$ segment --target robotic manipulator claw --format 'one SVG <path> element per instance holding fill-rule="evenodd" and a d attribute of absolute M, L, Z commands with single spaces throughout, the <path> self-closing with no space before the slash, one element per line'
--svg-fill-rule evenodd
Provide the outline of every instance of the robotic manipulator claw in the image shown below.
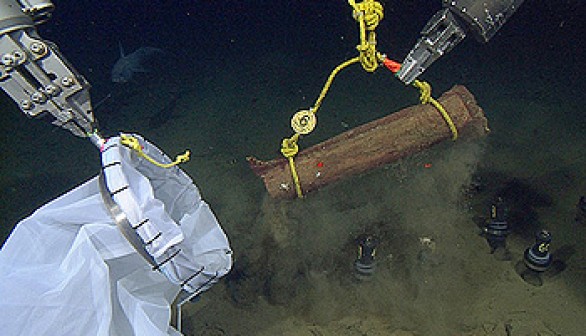
<path fill-rule="evenodd" d="M 39 37 L 35 26 L 48 20 L 54 7 L 50 0 L 0 0 L 0 86 L 28 117 L 46 119 L 55 125 L 65 129 L 80 137 L 88 137 L 97 145 L 98 134 L 91 104 L 89 92 L 90 85 L 69 63 L 60 53 L 54 44 Z"/>
<path fill-rule="evenodd" d="M 421 31 L 421 37 L 405 59 L 397 76 L 403 83 L 410 84 L 430 66 L 437 59 L 449 51 L 466 37 L 470 33 L 478 40 L 485 43 L 489 41 L 525 0 L 443 0 L 443 8 L 430 19 Z"/>

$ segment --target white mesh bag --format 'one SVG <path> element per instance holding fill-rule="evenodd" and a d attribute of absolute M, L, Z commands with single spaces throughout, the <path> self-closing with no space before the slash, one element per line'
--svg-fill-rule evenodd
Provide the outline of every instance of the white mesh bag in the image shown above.
<path fill-rule="evenodd" d="M 198 190 L 189 177 L 177 167 L 163 168 L 155 166 L 121 144 L 119 136 L 108 140 L 102 150 L 102 174 L 45 205 L 17 225 L 0 252 L 0 335 L 171 335 L 179 333 L 170 326 L 171 304 L 180 291 L 194 295 L 204 291 L 230 270 L 232 264 L 231 251 L 227 239 L 210 208 L 201 198 Z M 169 164 L 169 158 L 141 137 L 136 136 L 145 153 L 157 161 Z"/>

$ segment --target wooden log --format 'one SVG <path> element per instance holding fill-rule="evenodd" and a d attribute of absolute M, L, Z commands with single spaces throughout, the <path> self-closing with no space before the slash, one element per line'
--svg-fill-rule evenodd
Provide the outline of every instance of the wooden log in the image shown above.
<path fill-rule="evenodd" d="M 355 128 L 299 152 L 295 157 L 295 163 L 303 193 L 312 191 L 348 176 L 358 174 L 392 162 L 428 148 L 452 137 L 450 129 L 438 110 L 430 104 L 420 105 L 409 107 Z M 488 132 L 487 120 L 482 109 L 478 105 L 473 95 L 463 86 L 455 86 L 441 96 L 438 100 L 451 118 L 459 133 L 459 139 L 482 136 Z M 270 196 L 274 198 L 296 198 L 295 187 L 287 159 L 283 157 L 264 162 L 252 157 L 247 157 L 249 164 L 254 173 L 261 177 Z"/>

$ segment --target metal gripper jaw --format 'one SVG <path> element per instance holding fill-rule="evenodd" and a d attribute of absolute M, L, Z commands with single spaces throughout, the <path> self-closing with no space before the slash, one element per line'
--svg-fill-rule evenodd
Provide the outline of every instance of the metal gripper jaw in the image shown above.
<path fill-rule="evenodd" d="M 68 130 L 77 136 L 85 137 L 94 131 L 95 123 L 89 93 L 90 84 L 69 63 L 59 52 L 57 48 L 53 43 L 41 39 L 36 32 L 35 25 L 48 19 L 53 6 L 49 1 L 22 0 L 18 3 L 0 2 L 0 87 L 16 102 L 23 113 L 29 117 L 45 119 L 55 125 Z"/>

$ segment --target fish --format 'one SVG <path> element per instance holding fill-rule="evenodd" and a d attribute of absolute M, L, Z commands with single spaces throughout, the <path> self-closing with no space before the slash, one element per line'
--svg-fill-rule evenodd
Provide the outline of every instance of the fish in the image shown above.
<path fill-rule="evenodd" d="M 153 64 L 162 59 L 165 53 L 162 49 L 151 47 L 142 47 L 127 55 L 125 55 L 121 42 L 119 43 L 120 57 L 113 66 L 111 72 L 111 81 L 117 83 L 126 83 L 135 80 L 136 73 L 146 73 L 151 72 L 154 68 Z"/>

